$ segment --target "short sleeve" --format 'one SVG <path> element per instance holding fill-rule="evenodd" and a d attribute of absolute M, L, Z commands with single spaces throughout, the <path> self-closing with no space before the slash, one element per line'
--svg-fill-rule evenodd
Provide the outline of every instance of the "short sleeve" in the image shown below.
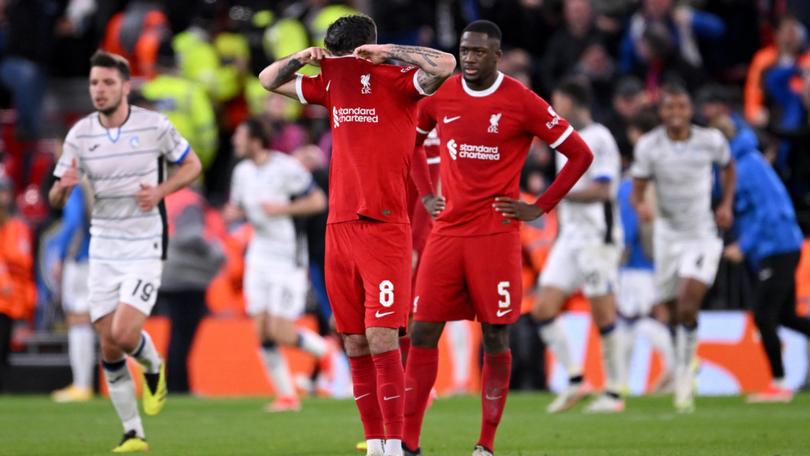
<path fill-rule="evenodd" d="M 434 103 L 432 102 L 433 98 L 425 98 L 418 103 L 418 107 L 417 132 L 426 136 L 435 127 L 436 123 L 434 109 Z"/>
<path fill-rule="evenodd" d="M 598 143 L 591 147 L 594 158 L 589 170 L 590 175 L 592 180 L 599 181 L 615 182 L 619 179 L 620 161 L 620 156 L 617 145 L 613 137 L 607 130 L 603 130 L 599 136 Z"/>
<path fill-rule="evenodd" d="M 166 116 L 161 115 L 158 124 L 158 138 L 157 136 L 158 147 L 162 156 L 166 158 L 171 164 L 181 164 L 191 149 L 187 140 L 179 134 L 173 125 Z"/>
<path fill-rule="evenodd" d="M 417 98 L 431 95 L 431 93 L 427 93 L 420 85 L 418 81 L 418 74 L 419 68 L 408 66 L 406 67 L 395 67 L 397 72 L 394 81 L 399 93 L 404 93 L 406 97 L 415 97 Z"/>
<path fill-rule="evenodd" d="M 634 150 L 634 159 L 630 169 L 630 175 L 635 178 L 648 179 L 653 177 L 653 166 L 651 154 L 651 150 L 648 145 L 649 141 L 645 141 L 643 137 L 637 143 Z"/>
<path fill-rule="evenodd" d="M 77 162 L 77 167 L 81 168 L 80 155 L 80 147 L 76 136 L 75 127 L 70 130 L 63 143 L 62 153 L 54 169 L 53 175 L 58 178 L 61 178 L 64 173 L 71 167 L 74 160 Z"/>
<path fill-rule="evenodd" d="M 329 90 L 329 82 L 324 83 L 323 71 L 315 76 L 309 76 L 298 74 L 295 81 L 295 90 L 299 101 L 303 104 L 311 104 L 326 105 L 327 94 Z"/>
<path fill-rule="evenodd" d="M 313 187 L 313 179 L 311 173 L 296 161 L 291 159 L 286 178 L 286 191 L 292 196 L 305 194 Z"/>
<path fill-rule="evenodd" d="M 547 102 L 530 90 L 526 90 L 524 98 L 524 128 L 540 139 L 548 144 L 550 148 L 555 149 L 561 145 L 571 134 L 573 130 L 567 120 L 559 116 Z"/>
<path fill-rule="evenodd" d="M 720 131 L 715 130 L 711 133 L 715 136 L 713 151 L 713 156 L 712 158 L 713 162 L 723 167 L 727 166 L 731 158 L 730 147 L 728 142 Z"/>

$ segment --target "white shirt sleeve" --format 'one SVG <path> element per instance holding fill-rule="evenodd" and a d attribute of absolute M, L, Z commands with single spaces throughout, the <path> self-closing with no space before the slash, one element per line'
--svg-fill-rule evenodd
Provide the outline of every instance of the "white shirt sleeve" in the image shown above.
<path fill-rule="evenodd" d="M 173 125 L 166 116 L 161 115 L 158 125 L 158 145 L 161 154 L 172 164 L 178 164 L 182 162 L 191 149 L 187 140 L 179 134 Z"/>
<path fill-rule="evenodd" d="M 634 159 L 630 169 L 631 176 L 635 178 L 653 178 L 653 162 L 652 151 L 649 145 L 650 141 L 643 137 L 637 142 L 634 151 Z"/>
<path fill-rule="evenodd" d="M 608 130 L 604 129 L 602 134 L 599 137 L 597 147 L 592 148 L 594 159 L 588 172 L 592 180 L 601 181 L 609 181 L 613 182 L 618 181 L 620 169 L 620 154 L 615 140 Z"/>

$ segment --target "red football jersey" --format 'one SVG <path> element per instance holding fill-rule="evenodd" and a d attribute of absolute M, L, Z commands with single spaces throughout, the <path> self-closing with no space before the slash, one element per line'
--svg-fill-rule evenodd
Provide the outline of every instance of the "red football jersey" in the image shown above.
<path fill-rule="evenodd" d="M 350 56 L 324 59 L 321 63 L 321 74 L 315 77 L 297 76 L 296 91 L 301 102 L 323 105 L 329 109 L 333 139 L 333 146 L 329 177 L 330 181 L 328 223 L 338 223 L 366 218 L 393 223 L 409 223 L 409 217 L 406 198 L 406 190 L 415 140 L 416 111 L 417 103 L 424 93 L 416 79 L 417 68 L 373 63 Z"/>
<path fill-rule="evenodd" d="M 536 136 L 556 149 L 574 130 L 566 120 L 557 115 L 547 102 L 516 80 L 499 72 L 495 83 L 484 91 L 475 91 L 467 87 L 461 76 L 456 75 L 446 81 L 433 96 L 420 102 L 418 129 L 424 135 L 436 126 L 439 136 L 441 152 L 441 191 L 447 200 L 447 205 L 437 218 L 433 229 L 436 234 L 456 236 L 475 236 L 517 230 L 520 224 L 503 217 L 492 208 L 495 196 L 505 196 L 518 199 L 520 174 L 532 140 Z"/>

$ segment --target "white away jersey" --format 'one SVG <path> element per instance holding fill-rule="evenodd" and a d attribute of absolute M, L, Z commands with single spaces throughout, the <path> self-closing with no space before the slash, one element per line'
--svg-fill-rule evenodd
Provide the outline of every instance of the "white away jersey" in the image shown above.
<path fill-rule="evenodd" d="M 75 159 L 80 174 L 88 178 L 94 197 L 90 231 L 91 235 L 90 259 L 109 261 L 121 261 L 165 259 L 167 237 L 166 212 L 162 202 L 150 211 L 144 212 L 138 207 L 135 197 L 142 184 L 156 186 L 166 179 L 166 161 L 176 164 L 183 161 L 191 147 L 163 114 L 133 106 L 122 127 L 108 129 L 101 124 L 98 113 L 91 114 L 78 121 L 70 130 L 65 140 L 62 154 L 54 171 L 55 177 L 61 177 Z"/>
<path fill-rule="evenodd" d="M 711 207 L 712 177 L 712 165 L 717 164 L 723 167 L 727 165 L 731 159 L 729 146 L 721 132 L 715 129 L 692 126 L 689 138 L 685 141 L 673 141 L 667 136 L 665 127 L 661 126 L 640 137 L 635 149 L 631 175 L 636 178 L 652 179 L 656 191 L 657 211 L 656 227 L 661 234 L 672 234 L 689 236 L 698 235 L 716 235 L 716 227 Z"/>
<path fill-rule="evenodd" d="M 290 216 L 269 216 L 262 207 L 262 203 L 288 204 L 294 196 L 302 194 L 311 188 L 313 182 L 311 174 L 293 158 L 280 152 L 272 152 L 265 163 L 258 165 L 250 159 L 243 160 L 235 167 L 232 179 L 230 201 L 244 210 L 249 223 L 254 227 L 254 233 L 248 249 L 247 260 L 252 263 L 265 263 L 296 265 L 303 265 L 302 251 L 303 246 L 299 246 L 293 221 Z"/>
<path fill-rule="evenodd" d="M 618 209 L 616 201 L 621 171 L 621 162 L 618 147 L 610 131 L 601 124 L 593 123 L 577 131 L 592 151 L 594 159 L 588 170 L 577 182 L 570 192 L 582 191 L 592 181 L 605 181 L 610 183 L 610 201 L 590 202 L 575 202 L 564 198 L 557 207 L 560 236 L 575 242 L 621 244 L 623 239 Z M 558 172 L 568 160 L 564 155 L 556 153 L 556 163 Z"/>

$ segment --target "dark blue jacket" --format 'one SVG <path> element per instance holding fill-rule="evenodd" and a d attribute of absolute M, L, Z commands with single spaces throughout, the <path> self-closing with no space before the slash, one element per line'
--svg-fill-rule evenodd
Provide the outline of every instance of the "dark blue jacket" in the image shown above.
<path fill-rule="evenodd" d="M 754 133 L 740 118 L 736 117 L 737 134 L 730 142 L 731 150 L 736 162 L 737 178 L 737 187 L 734 206 L 735 218 L 734 226 L 740 247 L 752 267 L 758 268 L 761 260 L 771 255 L 799 251 L 803 238 L 796 220 L 795 212 L 786 189 L 774 170 L 764 159 L 757 146 L 757 139 Z"/>

